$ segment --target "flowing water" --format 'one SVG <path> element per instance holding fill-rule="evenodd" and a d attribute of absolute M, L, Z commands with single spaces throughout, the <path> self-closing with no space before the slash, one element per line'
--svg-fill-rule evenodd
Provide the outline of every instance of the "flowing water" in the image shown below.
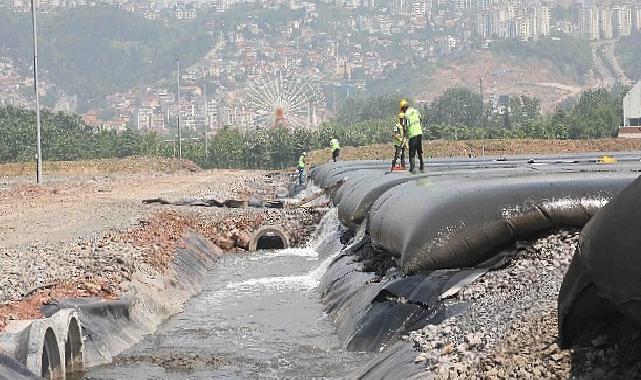
<path fill-rule="evenodd" d="M 208 274 L 203 292 L 186 304 L 184 312 L 174 316 L 159 327 L 157 332 L 144 338 L 140 343 L 116 358 L 114 364 L 89 370 L 84 377 L 89 379 L 192 378 L 337 378 L 352 377 L 364 363 L 372 358 L 369 354 L 348 352 L 343 349 L 332 322 L 323 311 L 317 287 L 322 276 L 331 262 L 339 253 L 339 224 L 334 209 L 323 219 L 317 238 L 304 249 L 289 249 L 223 257 Z"/>

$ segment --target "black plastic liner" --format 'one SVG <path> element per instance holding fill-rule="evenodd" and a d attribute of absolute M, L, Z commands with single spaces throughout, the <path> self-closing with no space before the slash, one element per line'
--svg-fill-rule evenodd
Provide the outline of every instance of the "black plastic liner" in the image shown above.
<path fill-rule="evenodd" d="M 331 265 L 321 281 L 322 296 L 327 311 L 336 324 L 337 332 L 347 349 L 354 351 L 379 352 L 392 346 L 402 335 L 430 324 L 436 324 L 461 313 L 467 308 L 467 304 L 446 305 L 441 297 L 449 290 L 454 289 L 486 272 L 486 270 L 441 271 L 428 276 L 412 276 L 379 282 L 374 281 L 376 277 L 373 273 L 365 272 L 362 265 L 355 256 L 342 256 Z"/>
<path fill-rule="evenodd" d="M 637 179 L 598 213 L 583 230 L 577 250 L 562 285 L 559 297 L 559 331 L 562 345 L 566 347 L 572 345 L 574 341 L 591 323 L 602 320 L 606 320 L 616 314 L 625 314 L 641 326 L 641 235 L 640 231 L 641 209 L 641 179 Z"/>
<path fill-rule="evenodd" d="M 413 362 L 417 354 L 412 345 L 406 342 L 398 342 L 366 365 L 356 376 L 359 379 L 400 379 L 421 378 L 420 374 L 426 375 L 424 366 Z"/>

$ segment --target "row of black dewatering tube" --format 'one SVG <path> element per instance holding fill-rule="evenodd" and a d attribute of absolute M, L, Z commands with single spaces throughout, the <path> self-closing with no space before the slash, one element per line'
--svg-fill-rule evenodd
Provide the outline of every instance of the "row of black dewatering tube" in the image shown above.
<path fill-rule="evenodd" d="M 575 161 L 554 160 L 552 164 L 535 167 L 525 159 L 511 161 L 467 161 L 445 162 L 430 166 L 428 174 L 415 176 L 403 173 L 386 173 L 387 163 L 374 161 L 358 161 L 331 163 L 312 169 L 311 176 L 319 187 L 327 187 L 341 180 L 346 182 L 331 194 L 333 203 L 338 207 L 340 220 L 354 231 L 362 223 L 366 223 L 371 244 L 377 255 L 389 255 L 400 259 L 403 274 L 408 277 L 447 268 L 473 268 L 516 241 L 529 239 L 554 228 L 586 226 L 582 233 L 581 242 L 565 280 L 559 298 L 559 320 L 561 343 L 567 346 L 594 320 L 617 312 L 632 316 L 641 324 L 641 298 L 635 292 L 641 292 L 641 256 L 636 254 L 640 242 L 639 224 L 641 209 L 641 183 L 637 179 L 640 166 L 636 160 L 611 166 L 596 165 L 590 160 Z"/>

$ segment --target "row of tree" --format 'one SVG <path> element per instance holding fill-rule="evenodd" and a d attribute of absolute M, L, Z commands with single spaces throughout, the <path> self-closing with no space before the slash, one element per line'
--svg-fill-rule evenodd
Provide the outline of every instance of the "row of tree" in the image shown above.
<path fill-rule="evenodd" d="M 161 153 L 161 141 L 159 136 L 153 133 L 142 133 L 130 130 L 122 133 L 118 133 L 114 131 L 100 131 L 88 126 L 79 116 L 45 111 L 41 113 L 43 158 L 47 160 L 73 160 L 103 158 L 120 158 L 135 155 L 153 155 Z M 35 159 L 36 154 L 35 111 L 6 106 L 0 108 L 0 162 L 21 161 L 30 161 Z"/>
<path fill-rule="evenodd" d="M 618 88 L 611 91 L 595 90 L 585 92 L 577 99 L 559 108 L 550 115 L 541 115 L 539 100 L 525 96 L 511 98 L 508 106 L 497 112 L 492 108 L 484 106 L 480 95 L 464 89 L 452 89 L 423 109 L 424 139 L 493 139 L 516 138 L 571 139 L 615 137 L 622 120 L 622 99 L 627 89 Z M 345 146 L 360 146 L 390 142 L 399 100 L 394 97 L 382 97 L 369 100 L 350 100 L 334 121 L 324 123 L 316 130 L 276 128 L 245 130 L 227 126 L 206 141 L 202 135 L 185 135 L 182 155 L 203 167 L 238 168 L 282 168 L 294 165 L 301 152 L 327 147 L 330 139 L 335 137 Z M 130 130 L 125 132 L 101 131 L 89 126 L 78 116 L 46 111 L 42 113 L 43 155 L 45 160 L 68 160 L 123 157 L 134 155 L 153 155 L 174 156 L 177 150 L 175 141 L 164 140 L 157 134 Z M 35 158 L 35 115 L 33 111 L 6 106 L 0 108 L 0 161 L 29 161 Z"/>

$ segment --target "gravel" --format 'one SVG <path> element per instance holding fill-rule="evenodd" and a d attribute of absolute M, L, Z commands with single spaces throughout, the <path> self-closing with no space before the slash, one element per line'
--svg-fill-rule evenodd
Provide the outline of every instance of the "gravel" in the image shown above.
<path fill-rule="evenodd" d="M 237 209 L 143 205 L 141 200 L 159 197 L 171 200 L 194 199 L 273 199 L 287 187 L 286 176 L 257 171 L 213 171 L 193 174 L 114 176 L 80 182 L 75 178 L 68 182 L 59 181 L 34 189 L 28 185 L 14 184 L 0 194 L 0 298 L 0 331 L 9 320 L 38 317 L 40 305 L 56 297 L 116 297 L 128 288 L 127 283 L 137 271 L 162 273 L 168 266 L 182 238 L 190 231 L 196 231 L 227 252 L 242 252 L 247 249 L 252 233 L 262 225 L 272 224 L 283 227 L 290 235 L 293 247 L 303 245 L 320 219 L 323 210 L 307 209 Z"/>
<path fill-rule="evenodd" d="M 578 242 L 579 231 L 559 231 L 529 244 L 520 244 L 516 253 L 505 268 L 489 272 L 480 279 L 466 287 L 447 303 L 451 304 L 465 302 L 471 304 L 465 313 L 449 319 L 438 325 L 428 326 L 412 333 L 406 338 L 413 342 L 418 352 L 415 361 L 425 365 L 427 373 L 437 377 L 495 378 L 500 377 L 562 377 L 570 372 L 570 351 L 561 351 L 556 344 L 557 331 L 556 312 L 558 292 Z"/>

